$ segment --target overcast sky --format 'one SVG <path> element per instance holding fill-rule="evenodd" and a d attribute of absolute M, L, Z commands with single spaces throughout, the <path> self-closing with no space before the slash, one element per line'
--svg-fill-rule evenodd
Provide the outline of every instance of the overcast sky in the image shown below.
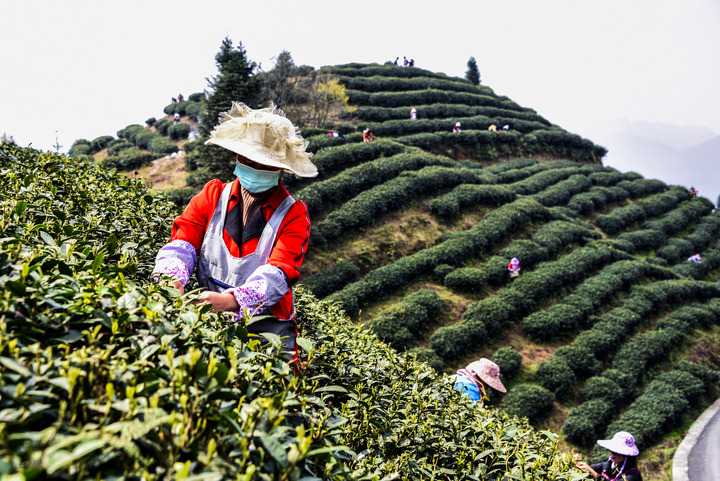
<path fill-rule="evenodd" d="M 277 53 L 288 49 L 297 63 L 316 67 L 351 62 L 382 62 L 405 56 L 415 59 L 416 66 L 456 76 L 464 76 L 469 56 L 476 57 L 483 83 L 570 131 L 584 135 L 591 123 L 622 118 L 671 124 L 704 126 L 720 134 L 720 3 L 716 0 L 528 0 L 384 1 L 341 2 L 253 0 L 211 1 L 106 1 L 8 0 L 2 2 L 0 97 L 0 133 L 12 135 L 19 144 L 50 151 L 57 137 L 65 153 L 75 139 L 112 135 L 127 125 L 163 115 L 162 110 L 180 91 L 186 96 L 207 88 L 206 78 L 217 73 L 214 58 L 225 35 L 244 44 L 249 58 L 269 70 Z"/>

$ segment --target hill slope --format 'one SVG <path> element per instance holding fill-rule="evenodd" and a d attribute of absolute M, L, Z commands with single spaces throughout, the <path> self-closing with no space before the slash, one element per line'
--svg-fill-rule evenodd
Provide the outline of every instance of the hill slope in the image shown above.
<path fill-rule="evenodd" d="M 373 65 L 351 64 L 324 68 L 345 83 L 351 103 L 357 107 L 357 129 L 371 128 L 376 140 L 364 144 L 359 132 L 345 131 L 344 138 L 326 136 L 324 131 L 305 130 L 321 176 L 310 180 L 286 179 L 295 196 L 307 202 L 313 219 L 313 241 L 305 262 L 305 284 L 320 296 L 341 302 L 349 314 L 399 350 L 410 349 L 448 373 L 481 356 L 498 359 L 512 388 L 501 404 L 511 412 L 530 416 L 536 423 L 565 432 L 568 441 L 586 451 L 596 440 L 620 428 L 634 432 L 642 449 L 652 448 L 676 426 L 701 408 L 691 392 L 683 392 L 671 381 L 691 375 L 697 381 L 709 368 L 718 369 L 717 361 L 697 347 L 717 338 L 720 290 L 716 282 L 720 258 L 720 219 L 707 199 L 692 197 L 687 189 L 601 166 L 604 149 L 565 131 L 535 113 L 493 93 L 491 89 L 422 70 Z M 538 389 L 549 391 L 556 402 L 551 414 L 526 409 Z M 672 409 L 648 411 L 649 399 L 674 398 Z M 513 256 L 521 259 L 521 277 L 511 280 L 506 267 Z M 701 392 L 718 388 L 713 373 L 698 385 Z M 514 374 L 508 361 L 522 355 L 522 367 Z M 494 133 L 487 128 L 509 124 L 510 131 Z M 702 254 L 702 265 L 686 261 L 694 253 Z M 451 127 L 460 120 L 463 132 L 453 135 Z M 412 107 L 417 108 L 418 120 L 409 119 Z"/>
<path fill-rule="evenodd" d="M 245 328 L 244 321 L 232 322 L 197 305 L 197 292 L 178 297 L 177 291 L 151 279 L 154 254 L 165 241 L 164 227 L 170 224 L 176 211 L 163 195 L 150 193 L 142 184 L 90 163 L 1 143 L 0 154 L 0 326 L 0 473 L 9 479 L 292 479 L 370 479 L 499 479 L 509 475 L 526 479 L 576 480 L 570 455 L 559 452 L 555 434 L 535 431 L 526 422 L 471 403 L 428 366 L 401 355 L 351 323 L 330 302 L 320 302 L 300 288 L 297 293 L 302 356 L 295 370 L 274 354 L 277 338 L 264 347 Z"/>

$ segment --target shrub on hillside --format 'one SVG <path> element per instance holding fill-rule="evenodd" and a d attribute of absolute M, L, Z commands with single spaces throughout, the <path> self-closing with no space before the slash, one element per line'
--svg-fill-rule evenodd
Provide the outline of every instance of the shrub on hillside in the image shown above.
<path fill-rule="evenodd" d="M 544 388 L 551 392 L 557 397 L 561 399 L 568 395 L 575 382 L 575 374 L 567 364 L 565 360 L 560 357 L 553 356 L 539 364 L 536 374 L 536 379 Z"/>
<path fill-rule="evenodd" d="M 173 125 L 173 121 L 166 118 L 164 118 L 157 121 L 154 126 L 156 128 L 157 132 L 164 136 L 168 136 L 168 131 L 169 127 Z"/>
<path fill-rule="evenodd" d="M 540 386 L 529 384 L 521 384 L 513 387 L 505 396 L 502 403 L 502 409 L 512 416 L 524 417 L 528 418 L 531 422 L 547 414 L 552 407 L 554 402 L 553 394 L 548 390 Z"/>
<path fill-rule="evenodd" d="M 341 289 L 348 284 L 357 280 L 360 270 L 356 265 L 348 261 L 341 261 L 333 266 L 322 271 L 322 272 L 302 280 L 301 282 L 309 288 L 317 298 L 322 298 L 333 292 Z"/>
<path fill-rule="evenodd" d="M 582 395 L 585 400 L 602 399 L 617 406 L 623 398 L 622 391 L 618 384 L 613 380 L 603 376 L 593 376 L 586 381 L 582 391 Z"/>
<path fill-rule="evenodd" d="M 71 157 L 77 157 L 86 155 L 90 155 L 91 151 L 91 147 L 89 141 L 85 139 L 77 139 L 73 144 L 69 150 L 67 154 Z"/>
<path fill-rule="evenodd" d="M 610 402 L 601 398 L 596 398 L 588 401 L 575 408 L 571 409 L 565 422 L 562 428 L 567 440 L 586 449 L 592 447 L 604 434 L 607 423 L 611 420 L 614 413 L 614 405 Z"/>
<path fill-rule="evenodd" d="M 496 351 L 492 359 L 499 367 L 502 375 L 505 379 L 512 379 L 518 372 L 522 363 L 522 355 L 511 347 L 507 346 L 501 348 Z"/>
<path fill-rule="evenodd" d="M 175 140 L 182 140 L 187 139 L 189 134 L 190 134 L 191 128 L 189 124 L 181 122 L 182 123 L 173 124 L 168 127 L 167 132 L 170 139 Z"/>
<path fill-rule="evenodd" d="M 430 290 L 420 290 L 388 308 L 385 312 L 377 318 L 367 322 L 366 325 L 381 339 L 398 349 L 410 349 L 419 335 L 439 313 L 442 307 L 442 302 L 438 293 Z"/>
<path fill-rule="evenodd" d="M 173 142 L 164 137 L 155 135 L 151 140 L 147 148 L 151 153 L 159 155 L 163 155 L 173 153 L 178 151 L 177 145 Z"/>
<path fill-rule="evenodd" d="M 457 268 L 453 266 L 448 264 L 440 264 L 434 268 L 433 273 L 433 278 L 437 283 L 443 284 L 446 277 Z"/>
<path fill-rule="evenodd" d="M 104 135 L 106 136 L 101 136 L 94 139 L 91 143 L 91 148 L 93 153 L 99 152 L 107 147 L 115 138 L 109 135 Z"/>

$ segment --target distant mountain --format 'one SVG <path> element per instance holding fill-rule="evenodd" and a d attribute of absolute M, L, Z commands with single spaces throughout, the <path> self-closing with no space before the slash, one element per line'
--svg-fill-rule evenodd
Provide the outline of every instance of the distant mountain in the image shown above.
<path fill-rule="evenodd" d="M 581 133 L 609 150 L 603 161 L 604 165 L 616 168 L 622 172 L 634 171 L 646 177 L 655 178 L 672 185 L 694 186 L 704 198 L 705 196 L 715 204 L 720 194 L 720 171 L 714 168 L 720 157 L 720 137 L 707 127 L 687 126 L 679 126 L 641 121 L 635 122 L 624 119 L 615 121 L 599 123 L 589 127 Z"/>

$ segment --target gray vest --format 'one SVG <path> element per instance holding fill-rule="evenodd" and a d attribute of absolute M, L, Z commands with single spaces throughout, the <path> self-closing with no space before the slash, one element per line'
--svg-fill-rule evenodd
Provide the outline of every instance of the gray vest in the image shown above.
<path fill-rule="evenodd" d="M 239 258 L 233 256 L 229 251 L 224 241 L 223 234 L 227 209 L 232 183 L 227 183 L 217 204 L 213 215 L 207 227 L 202 246 L 198 255 L 197 274 L 199 283 L 210 290 L 220 292 L 228 288 L 240 286 L 245 283 L 248 277 L 259 267 L 266 264 L 274 245 L 278 230 L 285 216 L 295 201 L 290 195 L 284 199 L 265 226 L 260 238 L 255 252 Z M 268 312 L 270 308 L 266 308 L 264 312 Z"/>

